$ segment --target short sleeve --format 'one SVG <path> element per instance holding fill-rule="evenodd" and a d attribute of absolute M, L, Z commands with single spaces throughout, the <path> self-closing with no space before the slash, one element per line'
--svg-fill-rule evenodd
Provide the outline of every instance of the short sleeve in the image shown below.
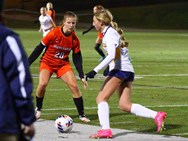
<path fill-rule="evenodd" d="M 101 40 L 103 37 L 103 33 L 102 32 L 98 32 L 98 36 Z"/>

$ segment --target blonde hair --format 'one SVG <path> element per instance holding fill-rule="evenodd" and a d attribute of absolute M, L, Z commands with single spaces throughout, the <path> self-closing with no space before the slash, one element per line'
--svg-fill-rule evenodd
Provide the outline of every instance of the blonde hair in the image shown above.
<path fill-rule="evenodd" d="M 105 8 L 101 5 L 96 5 L 93 7 L 100 11 L 104 9 Z"/>
<path fill-rule="evenodd" d="M 47 11 L 46 7 L 41 7 L 40 10 L 40 12 L 43 11 L 46 13 L 46 9 Z"/>
<path fill-rule="evenodd" d="M 101 21 L 104 25 L 109 26 L 109 25 L 115 29 L 119 34 L 121 37 L 120 36 L 121 40 L 121 47 L 128 47 L 128 42 L 127 42 L 125 37 L 123 35 L 123 30 L 119 27 L 117 23 L 113 21 L 113 16 L 109 10 L 105 9 L 103 10 L 98 12 L 93 15 L 95 16 L 97 20 Z"/>
<path fill-rule="evenodd" d="M 127 39 L 123 36 L 123 32 L 125 32 L 119 27 L 117 23 L 112 21 L 111 24 L 112 27 L 118 32 L 121 37 L 120 36 L 121 42 L 121 47 L 128 47 L 128 43 L 129 44 L 126 40 Z"/>
<path fill-rule="evenodd" d="M 98 20 L 102 22 L 104 23 L 102 24 L 109 25 L 110 25 L 111 21 L 112 23 L 113 17 L 110 11 L 106 9 L 103 10 L 95 13 L 94 15 L 96 18 Z"/>
<path fill-rule="evenodd" d="M 52 9 L 53 9 L 53 4 L 50 2 L 49 1 L 46 5 L 46 6 L 48 10 L 48 6 L 49 4 L 49 8 Z"/>

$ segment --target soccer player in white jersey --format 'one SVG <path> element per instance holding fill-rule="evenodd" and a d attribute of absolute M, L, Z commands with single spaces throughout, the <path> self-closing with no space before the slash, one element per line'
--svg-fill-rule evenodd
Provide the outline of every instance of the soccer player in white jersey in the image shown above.
<path fill-rule="evenodd" d="M 43 37 L 47 35 L 47 33 L 55 27 L 56 27 L 55 23 L 54 22 L 50 16 L 48 15 L 47 14 L 46 8 L 45 7 L 41 7 L 40 10 L 41 15 L 39 17 L 40 27 L 39 32 L 43 32 Z"/>
<path fill-rule="evenodd" d="M 90 138 L 112 138 L 112 130 L 110 129 L 109 114 L 109 110 L 108 101 L 112 94 L 117 90 L 119 97 L 119 106 L 122 111 L 131 113 L 141 117 L 152 118 L 155 122 L 157 126 L 157 132 L 159 133 L 163 130 L 164 126 L 164 120 L 166 117 L 166 113 L 161 111 L 160 112 L 154 111 L 143 106 L 139 104 L 132 103 L 130 99 L 132 88 L 132 83 L 134 79 L 134 71 L 133 67 L 129 58 L 128 49 L 128 43 L 122 35 L 122 30 L 118 26 L 118 25 L 113 22 L 111 17 L 112 17 L 111 13 L 107 10 L 103 10 L 94 14 L 93 19 L 93 24 L 97 31 L 101 31 L 103 34 L 103 45 L 108 54 L 104 60 L 91 71 L 86 74 L 86 78 L 92 78 L 102 69 L 113 61 L 114 61 L 114 68 L 108 74 L 100 90 L 96 99 L 98 106 L 98 115 L 100 123 L 102 129 L 95 134 L 91 135 Z"/>

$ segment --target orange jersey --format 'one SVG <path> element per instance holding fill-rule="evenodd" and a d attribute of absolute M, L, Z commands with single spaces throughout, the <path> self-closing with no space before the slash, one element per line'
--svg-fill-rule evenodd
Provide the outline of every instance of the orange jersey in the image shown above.
<path fill-rule="evenodd" d="M 56 15 L 55 10 L 48 10 L 47 13 L 53 20 L 55 23 L 55 13 Z"/>
<path fill-rule="evenodd" d="M 46 47 L 45 51 L 42 57 L 41 62 L 47 64 L 52 67 L 60 67 L 66 64 L 69 64 L 68 54 L 69 55 L 72 50 L 74 54 L 75 53 L 78 53 L 80 50 L 80 42 L 78 38 L 73 31 L 69 36 L 66 36 L 62 33 L 61 28 L 62 27 L 57 27 L 50 31 L 42 40 L 42 42 Z"/>
<path fill-rule="evenodd" d="M 103 37 L 103 33 L 102 32 L 98 32 L 98 36 L 101 40 Z"/>

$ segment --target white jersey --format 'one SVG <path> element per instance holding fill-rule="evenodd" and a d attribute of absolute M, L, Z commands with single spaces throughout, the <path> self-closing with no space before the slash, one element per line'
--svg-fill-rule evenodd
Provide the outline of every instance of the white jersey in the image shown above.
<path fill-rule="evenodd" d="M 45 16 L 41 15 L 39 18 L 40 23 L 43 33 L 43 38 L 52 28 L 52 23 L 51 25 L 52 18 L 51 17 L 47 15 Z"/>
<path fill-rule="evenodd" d="M 94 68 L 94 71 L 98 73 L 98 71 L 99 71 L 107 65 L 109 64 L 114 67 L 113 69 L 121 70 L 124 71 L 133 72 L 134 74 L 134 70 L 129 56 L 128 49 L 127 47 L 120 47 L 121 40 L 120 37 L 119 33 L 116 30 L 109 26 L 107 26 L 103 31 L 103 46 L 108 55 L 107 56 L 98 66 Z M 112 68 L 109 69 L 112 70 Z"/>

